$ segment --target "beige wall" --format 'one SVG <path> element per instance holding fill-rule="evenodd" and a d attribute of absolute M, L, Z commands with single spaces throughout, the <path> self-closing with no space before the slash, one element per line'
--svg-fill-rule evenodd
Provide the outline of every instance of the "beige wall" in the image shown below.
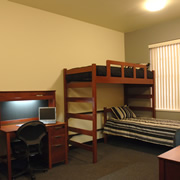
<path fill-rule="evenodd" d="M 1 24 L 0 33 L 0 37 L 1 41 L 0 46 L 1 51 L 0 56 L 1 61 L 0 72 L 1 91 L 12 90 L 42 90 L 55 89 L 57 92 L 57 104 L 60 112 L 63 105 L 63 82 L 62 69 L 87 65 L 94 63 L 101 64 L 105 64 L 106 59 L 111 59 L 124 61 L 124 35 L 123 33 L 111 30 L 72 19 L 40 10 L 7 1 L 8 0 L 0 0 L 0 20 Z M 59 120 L 63 120 L 61 116 Z"/>
<path fill-rule="evenodd" d="M 127 62 L 141 63 L 142 62 L 148 62 L 150 61 L 148 45 L 152 44 L 171 40 L 180 39 L 180 19 L 176 19 L 168 22 L 159 24 L 152 27 L 128 33 L 125 34 L 125 58 Z M 164 118 L 180 119 L 180 113 L 178 112 L 172 112 L 158 111 L 157 113 L 157 117 Z"/>
<path fill-rule="evenodd" d="M 0 91 L 43 90 L 56 90 L 57 111 L 58 120 L 63 122 L 63 71 L 62 73 L 63 68 L 69 68 L 90 65 L 93 63 L 104 65 L 106 60 L 109 59 L 124 61 L 124 34 L 120 32 L 108 29 L 76 20 L 55 14 L 22 5 L 4 0 L 0 0 L 0 51 L 1 49 L 0 58 L 1 63 L 0 68 Z M 119 92 L 122 92 L 122 86 L 106 86 L 100 85 L 98 92 L 98 96 L 99 102 L 107 102 L 104 104 L 98 104 L 98 109 L 102 109 L 103 106 L 107 106 L 113 104 L 119 104 L 123 102 L 123 94 L 119 95 Z M 102 90 L 106 87 L 106 91 Z M 112 93 L 109 92 L 113 89 Z M 119 96 L 114 95 L 115 93 Z"/>

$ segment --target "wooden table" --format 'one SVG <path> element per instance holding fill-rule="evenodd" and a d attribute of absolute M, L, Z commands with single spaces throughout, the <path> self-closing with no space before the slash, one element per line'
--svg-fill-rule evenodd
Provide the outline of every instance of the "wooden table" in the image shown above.
<path fill-rule="evenodd" d="M 48 151 L 47 149 L 48 155 L 48 160 L 49 168 L 52 168 L 52 164 L 54 164 L 63 161 L 64 161 L 66 164 L 68 160 L 67 157 L 67 145 L 66 124 L 61 122 L 57 122 L 56 124 L 52 124 L 46 125 L 48 133 Z M 10 144 L 11 142 L 11 138 L 13 138 L 15 137 L 15 133 L 19 127 L 18 124 L 15 124 L 11 125 L 7 125 L 1 126 L 0 131 L 4 133 L 5 133 L 6 138 L 7 156 L 8 174 L 8 180 L 10 180 L 12 179 L 11 156 L 11 148 Z M 54 142 L 53 138 L 56 138 L 56 143 L 61 143 L 61 145 L 58 144 L 54 144 Z M 57 140 L 56 136 L 60 138 Z M 54 148 L 55 146 L 55 150 Z"/>
<path fill-rule="evenodd" d="M 158 156 L 159 160 L 159 180 L 180 180 L 180 146 L 178 146 Z"/>

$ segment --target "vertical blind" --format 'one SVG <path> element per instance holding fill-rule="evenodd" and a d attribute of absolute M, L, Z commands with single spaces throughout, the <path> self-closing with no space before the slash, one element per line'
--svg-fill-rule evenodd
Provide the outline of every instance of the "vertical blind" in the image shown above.
<path fill-rule="evenodd" d="M 167 110 L 180 110 L 180 72 L 179 74 L 180 68 L 180 41 L 176 41 L 172 42 L 173 41 L 170 42 L 162 43 L 154 45 L 149 45 L 150 51 L 150 57 L 151 67 L 154 71 L 155 69 L 156 91 L 156 109 Z"/>

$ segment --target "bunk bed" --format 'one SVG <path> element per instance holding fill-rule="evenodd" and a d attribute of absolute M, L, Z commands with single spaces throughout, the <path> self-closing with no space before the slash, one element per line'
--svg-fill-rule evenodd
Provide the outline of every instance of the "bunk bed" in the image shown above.
<path fill-rule="evenodd" d="M 147 87 L 151 89 L 150 94 L 148 95 L 134 95 L 133 98 L 150 99 L 152 102 L 150 107 L 131 107 L 137 110 L 141 110 L 148 111 L 152 112 L 152 116 L 155 117 L 155 88 L 154 71 L 149 71 L 145 65 L 109 60 L 107 60 L 105 66 L 101 66 L 94 64 L 84 67 L 73 68 L 68 70 L 64 68 L 64 111 L 65 121 L 68 127 L 68 131 L 80 134 L 84 134 L 92 137 L 92 145 L 77 142 L 72 140 L 69 137 L 69 144 L 91 151 L 93 155 L 93 163 L 97 162 L 97 83 L 116 84 L 124 84 L 124 103 L 126 104 L 128 103 L 128 99 L 132 97 L 132 95 L 129 95 L 128 90 L 129 87 L 134 86 Z M 78 103 L 91 103 L 92 107 L 92 114 L 85 114 L 80 112 L 78 113 L 69 113 L 69 102 Z M 68 90 L 72 88 L 91 88 L 92 93 L 92 97 L 73 97 L 69 96 Z M 79 119 L 93 122 L 92 123 L 92 130 L 80 129 L 81 128 L 71 127 L 68 123 L 69 119 Z"/>

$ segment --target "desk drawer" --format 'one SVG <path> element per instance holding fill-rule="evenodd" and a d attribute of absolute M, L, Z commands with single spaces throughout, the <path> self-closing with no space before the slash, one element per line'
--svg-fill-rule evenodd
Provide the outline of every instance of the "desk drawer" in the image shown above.
<path fill-rule="evenodd" d="M 57 163 L 64 161 L 65 161 L 65 146 L 62 144 L 55 144 L 57 145 L 52 145 L 51 149 L 52 147 L 52 164 Z"/>
<path fill-rule="evenodd" d="M 52 136 L 56 135 L 65 134 L 65 129 L 64 125 L 60 125 L 58 126 L 52 127 L 52 131 L 50 132 L 52 132 Z"/>
<path fill-rule="evenodd" d="M 65 141 L 66 137 L 65 130 L 66 129 L 64 124 L 60 124 L 62 125 L 55 125 L 57 126 L 50 127 L 50 135 L 49 139 L 50 138 L 51 145 L 50 149 L 51 147 L 51 158 L 52 164 L 53 164 L 65 161 L 66 157 L 66 152 L 65 154 L 66 149 L 65 146 L 66 142 Z"/>
<path fill-rule="evenodd" d="M 55 135 L 51 137 L 51 139 L 52 145 L 63 144 L 64 146 L 65 142 L 65 136 L 60 134 L 61 135 Z"/>

